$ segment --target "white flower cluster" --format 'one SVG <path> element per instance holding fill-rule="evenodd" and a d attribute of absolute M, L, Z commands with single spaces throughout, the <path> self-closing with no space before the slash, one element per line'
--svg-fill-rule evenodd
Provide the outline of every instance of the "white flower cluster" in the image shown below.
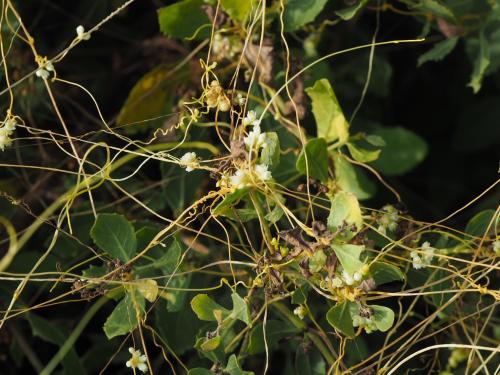
<path fill-rule="evenodd" d="M 377 221 L 379 225 L 377 230 L 384 235 L 386 234 L 387 230 L 394 231 L 397 229 L 398 221 L 398 212 L 396 208 L 391 205 L 386 205 L 380 209 L 384 212 L 378 219 Z"/>
<path fill-rule="evenodd" d="M 14 117 L 9 117 L 5 122 L 4 121 L 0 127 L 0 150 L 4 152 L 4 149 L 12 144 L 12 140 L 10 137 L 13 133 L 16 128 L 17 124 L 15 119 Z"/>
<path fill-rule="evenodd" d="M 234 57 L 237 53 L 241 52 L 241 43 L 239 44 L 236 39 L 233 39 L 226 36 L 222 36 L 220 33 L 214 35 L 212 46 L 212 52 L 216 60 L 221 60 L 225 58 L 229 58 L 230 59 Z"/>
<path fill-rule="evenodd" d="M 54 67 L 51 61 L 48 61 L 43 64 L 40 65 L 35 74 L 36 74 L 36 76 L 45 80 L 49 78 L 50 74 L 50 72 L 54 72 Z"/>
<path fill-rule="evenodd" d="M 334 288 L 340 288 L 344 286 L 351 286 L 359 284 L 362 281 L 363 277 L 363 270 L 357 271 L 352 274 L 352 275 L 347 272 L 348 271 L 343 270 L 341 276 L 336 276 L 332 279 L 331 280 L 327 277 L 326 281 L 331 283 L 329 284 Z"/>
<path fill-rule="evenodd" d="M 357 315 L 352 316 L 353 322 L 353 326 L 356 327 L 363 327 L 366 332 L 366 333 L 370 333 L 374 331 L 377 331 L 377 328 L 375 324 L 370 317 L 368 317 Z"/>
<path fill-rule="evenodd" d="M 229 182 L 231 187 L 238 189 L 253 185 L 257 182 L 262 181 L 269 181 L 272 177 L 271 173 L 268 169 L 268 166 L 264 164 L 257 164 L 251 169 L 237 169 L 234 175 L 229 177 Z"/>
<path fill-rule="evenodd" d="M 427 241 L 422 244 L 421 248 L 422 256 L 415 250 L 410 253 L 410 256 L 412 259 L 413 268 L 418 269 L 424 268 L 429 265 L 430 265 L 432 260 L 434 256 L 435 248 L 431 247 L 429 242 Z"/>
<path fill-rule="evenodd" d="M 131 353 L 132 357 L 126 362 L 126 366 L 133 369 L 137 369 L 144 373 L 148 371 L 147 360 L 147 359 L 146 355 L 142 355 L 140 350 L 135 350 L 134 348 L 130 347 L 129 349 L 129 353 Z"/>
<path fill-rule="evenodd" d="M 304 305 L 300 305 L 294 309 L 293 313 L 302 320 L 307 314 L 307 309 Z"/>
<path fill-rule="evenodd" d="M 187 152 L 181 157 L 180 161 L 180 165 L 184 167 L 185 167 L 187 172 L 190 172 L 194 170 L 198 167 L 199 167 L 199 162 L 197 156 L 195 152 Z"/>
<path fill-rule="evenodd" d="M 80 25 L 76 28 L 77 38 L 77 39 L 82 41 L 91 39 L 90 38 L 90 33 L 86 32 L 85 31 L 84 27 L 81 25 Z"/>

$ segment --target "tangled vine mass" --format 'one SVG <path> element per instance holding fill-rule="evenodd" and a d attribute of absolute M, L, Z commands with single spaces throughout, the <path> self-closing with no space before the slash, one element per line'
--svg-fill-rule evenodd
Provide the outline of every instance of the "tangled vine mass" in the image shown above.
<path fill-rule="evenodd" d="M 488 116 L 498 119 L 500 51 L 500 2 L 496 0 L 215 0 L 81 2 L 3 0 L 0 20 L 2 65 L 0 148 L 0 362 L 1 374 L 225 374 L 229 375 L 272 374 L 497 374 L 500 368 L 499 289 L 500 254 L 497 161 L 488 157 L 498 134 Z M 432 75 L 447 113 L 465 111 L 463 133 L 438 140 L 447 154 L 482 149 L 480 164 L 449 167 L 466 169 L 472 181 L 476 169 L 485 172 L 467 195 L 431 171 L 440 159 L 424 123 L 408 128 L 412 116 L 441 117 L 424 106 L 395 116 L 400 86 L 422 71 Z M 428 177 L 434 195 L 412 193 Z M 444 72 L 458 59 L 463 65 L 440 78 L 436 66 Z"/>

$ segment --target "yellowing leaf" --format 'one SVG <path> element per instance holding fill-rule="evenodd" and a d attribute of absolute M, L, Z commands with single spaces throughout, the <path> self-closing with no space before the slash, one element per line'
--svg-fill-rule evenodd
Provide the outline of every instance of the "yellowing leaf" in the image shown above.
<path fill-rule="evenodd" d="M 154 302 L 156 299 L 158 295 L 158 286 L 156 280 L 147 279 L 145 280 L 139 280 L 137 283 L 137 289 L 138 291 L 144 298 L 150 302 Z"/>
<path fill-rule="evenodd" d="M 361 211 L 358 200 L 354 194 L 342 191 L 335 194 L 335 195 L 331 203 L 331 210 L 327 221 L 328 227 L 335 231 L 337 229 L 345 224 L 350 225 L 355 225 L 358 231 L 360 230 L 363 224 L 363 220 Z"/>
<path fill-rule="evenodd" d="M 316 121 L 317 131 L 317 137 L 323 137 L 328 142 L 337 141 L 342 144 L 346 142 L 349 136 L 348 129 L 348 124 L 332 87 L 327 79 L 321 79 L 315 82 L 314 86 L 306 89 L 307 93 L 311 99 L 312 103 L 312 110 Z"/>

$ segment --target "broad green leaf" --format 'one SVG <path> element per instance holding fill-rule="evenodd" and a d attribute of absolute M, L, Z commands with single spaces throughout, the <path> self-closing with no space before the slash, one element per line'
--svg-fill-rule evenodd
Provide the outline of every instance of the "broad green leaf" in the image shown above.
<path fill-rule="evenodd" d="M 204 3 L 204 0 L 184 0 L 159 9 L 158 13 L 160 29 L 167 37 L 180 38 L 192 37 L 201 26 L 211 26 L 208 17 L 201 7 Z"/>
<path fill-rule="evenodd" d="M 372 181 L 368 179 L 360 167 L 354 165 L 334 151 L 332 154 L 334 163 L 335 171 L 336 184 L 344 191 L 353 193 L 359 200 L 367 199 L 373 196 L 376 188 Z"/>
<path fill-rule="evenodd" d="M 239 0 L 221 0 L 220 2 L 222 7 L 226 13 L 228 13 L 230 17 L 234 20 L 241 22 L 245 21 L 252 9 L 252 5 L 256 5 L 255 0 L 247 0 L 243 1 Z"/>
<path fill-rule="evenodd" d="M 153 302 L 157 299 L 159 289 L 156 281 L 152 279 L 144 279 L 136 281 L 137 292 L 138 291 L 147 301 L 151 302 Z"/>
<path fill-rule="evenodd" d="M 376 261 L 370 265 L 370 273 L 371 277 L 376 281 L 376 285 L 380 285 L 394 281 L 404 280 L 404 275 L 402 271 L 397 267 L 391 264 L 379 261 Z"/>
<path fill-rule="evenodd" d="M 223 373 L 227 373 L 229 375 L 252 375 L 255 373 L 248 371 L 246 371 L 242 370 L 238 362 L 238 360 L 235 354 L 232 354 L 229 358 L 226 366 Z"/>
<path fill-rule="evenodd" d="M 284 213 L 283 209 L 279 205 L 275 205 L 275 206 L 269 213 L 265 215 L 265 219 L 271 223 L 272 224 L 273 224 L 280 220 Z"/>
<path fill-rule="evenodd" d="M 307 296 L 310 288 L 309 284 L 305 283 L 301 286 L 296 288 L 292 294 L 291 303 L 294 304 L 304 304 L 307 300 Z"/>
<path fill-rule="evenodd" d="M 115 214 L 98 214 L 97 218 L 91 230 L 91 236 L 96 245 L 110 256 L 118 259 L 124 262 L 128 261 L 132 258 L 136 251 L 137 244 L 134 229 L 131 223 L 126 218 L 121 215 Z"/>
<path fill-rule="evenodd" d="M 328 0 L 289 0 L 285 3 L 284 16 L 283 14 L 285 31 L 294 31 L 311 22 L 317 17 L 324 7 Z"/>
<path fill-rule="evenodd" d="M 226 210 L 230 208 L 231 206 L 235 204 L 249 192 L 250 188 L 246 188 L 238 189 L 226 195 L 220 203 L 213 209 L 212 214 L 215 216 L 224 214 Z"/>
<path fill-rule="evenodd" d="M 312 178 L 317 179 L 323 182 L 328 182 L 328 161 L 327 144 L 324 138 L 315 138 L 308 141 L 298 158 L 296 164 L 296 169 L 303 174 L 308 176 Z M 306 165 L 306 155 L 307 157 L 307 168 Z"/>
<path fill-rule="evenodd" d="M 32 330 L 32 335 L 40 338 L 44 341 L 51 343 L 60 347 L 65 343 L 68 337 L 68 333 L 63 329 L 63 325 L 55 323 L 37 315 L 30 313 L 25 315 Z M 61 363 L 65 373 L 75 375 L 84 375 L 86 372 L 78 355 L 73 346 L 62 359 Z"/>
<path fill-rule="evenodd" d="M 309 259 L 309 270 L 313 273 L 319 272 L 322 269 L 326 262 L 327 257 L 323 251 L 324 250 L 317 250 Z"/>
<path fill-rule="evenodd" d="M 379 156 L 381 150 L 375 149 L 377 150 L 372 150 L 365 148 L 361 147 L 361 145 L 354 143 L 349 142 L 347 145 L 352 157 L 357 161 L 363 163 L 371 162 L 372 161 L 376 160 Z"/>
<path fill-rule="evenodd" d="M 177 276 L 171 279 L 168 287 L 174 288 L 168 292 L 167 309 L 170 312 L 177 312 L 182 310 L 186 308 L 185 305 L 186 298 L 188 294 L 188 291 L 182 290 L 188 288 L 191 282 L 192 274 Z M 178 288 L 180 290 L 174 290 Z"/>
<path fill-rule="evenodd" d="M 368 306 L 373 310 L 373 314 L 371 318 L 379 331 L 385 332 L 391 328 L 393 324 L 394 320 L 394 314 L 393 310 L 385 306 L 373 305 Z"/>
<path fill-rule="evenodd" d="M 327 143 L 337 141 L 341 144 L 346 142 L 349 135 L 348 128 L 348 124 L 332 87 L 327 79 L 321 79 L 315 82 L 314 86 L 306 89 L 306 92 L 312 100 L 312 110 L 315 118 L 317 129 L 317 136 L 325 139 Z"/>
<path fill-rule="evenodd" d="M 230 315 L 231 318 L 241 320 L 249 326 L 251 325 L 251 320 L 250 309 L 248 303 L 240 296 L 235 292 L 231 295 L 233 305 L 233 309 Z"/>
<path fill-rule="evenodd" d="M 231 219 L 235 221 L 240 222 L 240 221 L 244 223 L 258 218 L 258 215 L 255 209 L 251 208 L 243 208 L 241 209 L 230 209 L 232 210 L 227 209 L 222 215 L 227 218 Z M 266 218 L 267 220 L 267 216 L 266 214 Z"/>
<path fill-rule="evenodd" d="M 489 228 L 491 233 L 494 233 L 499 224 L 499 219 L 498 215 L 494 220 L 495 211 L 492 209 L 488 210 L 485 210 L 478 213 L 470 219 L 465 229 L 465 233 L 477 237 L 484 237 L 489 226 Z"/>
<path fill-rule="evenodd" d="M 88 278 L 92 279 L 95 278 L 99 278 L 105 275 L 109 272 L 108 268 L 105 266 L 100 266 L 90 265 L 88 268 L 82 271 L 82 275 L 84 278 Z"/>
<path fill-rule="evenodd" d="M 137 319 L 137 314 L 143 315 L 145 302 L 143 297 L 138 293 L 131 294 L 127 293 L 123 299 L 118 304 L 113 311 L 108 317 L 104 325 L 104 331 L 108 339 L 126 334 L 133 331 L 139 323 Z"/>
<path fill-rule="evenodd" d="M 471 79 L 468 85 L 472 88 L 474 93 L 476 93 L 480 90 L 485 73 L 491 62 L 490 55 L 490 47 L 488 41 L 485 36 L 484 31 L 485 30 L 481 30 L 479 37 L 479 44 L 476 58 L 474 62 L 474 67 Z"/>
<path fill-rule="evenodd" d="M 444 59 L 448 54 L 452 52 L 456 45 L 459 39 L 458 37 L 453 37 L 435 44 L 430 50 L 421 55 L 418 59 L 417 67 L 425 63 L 431 61 L 440 61 Z"/>
<path fill-rule="evenodd" d="M 335 305 L 326 313 L 326 318 L 329 324 L 342 333 L 347 336 L 353 337 L 355 333 L 352 320 L 351 313 L 351 309 L 357 305 L 353 302 L 349 301 L 345 301 Z"/>
<path fill-rule="evenodd" d="M 216 321 L 218 320 L 217 316 L 222 317 L 227 317 L 231 312 L 214 301 L 206 294 L 198 294 L 192 299 L 191 303 L 191 307 L 200 320 L 209 321 Z"/>
<path fill-rule="evenodd" d="M 295 370 L 295 374 L 306 375 L 324 375 L 328 372 L 326 366 L 325 362 L 319 351 L 314 349 L 310 350 L 304 349 L 304 347 L 298 344 L 296 352 L 294 364 Z"/>
<path fill-rule="evenodd" d="M 260 162 L 264 164 L 268 165 L 271 170 L 278 166 L 280 159 L 280 144 L 279 139 L 277 133 L 273 132 L 266 132 L 266 139 L 261 153 Z"/>
<path fill-rule="evenodd" d="M 358 3 L 347 8 L 342 9 L 335 12 L 340 18 L 346 21 L 351 19 L 367 4 L 368 0 L 360 0 Z"/>
<path fill-rule="evenodd" d="M 337 244 L 333 243 L 331 246 L 338 258 L 344 270 L 351 275 L 358 271 L 362 268 L 363 264 L 360 260 L 360 256 L 363 250 L 364 250 L 364 246 L 349 244 Z"/>
<path fill-rule="evenodd" d="M 425 159 L 428 149 L 426 142 L 421 137 L 407 129 L 400 127 L 386 127 L 377 129 L 374 133 L 382 137 L 387 145 L 383 148 L 379 158 L 371 163 L 375 168 L 385 175 L 400 175 L 406 173 L 412 169 Z"/>
<path fill-rule="evenodd" d="M 300 332 L 300 330 L 289 323 L 277 320 L 267 320 L 265 327 L 265 331 L 267 344 L 270 350 L 283 338 L 294 335 Z M 264 352 L 265 351 L 265 347 L 262 322 L 260 323 L 252 329 L 247 350 L 248 354 L 252 355 Z"/>
<path fill-rule="evenodd" d="M 340 191 L 332 198 L 330 212 L 327 220 L 327 224 L 330 230 L 335 231 L 345 225 L 353 225 L 357 228 L 353 233 L 359 231 L 363 225 L 363 220 L 360 205 L 355 195 L 348 192 Z"/>

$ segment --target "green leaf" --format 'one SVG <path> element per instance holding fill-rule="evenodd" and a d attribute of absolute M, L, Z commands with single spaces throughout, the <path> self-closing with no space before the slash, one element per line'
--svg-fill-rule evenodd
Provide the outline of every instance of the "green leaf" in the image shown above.
<path fill-rule="evenodd" d="M 307 296 L 310 288 L 309 284 L 305 283 L 303 285 L 295 289 L 293 293 L 292 294 L 291 303 L 294 304 L 304 304 L 307 300 Z"/>
<path fill-rule="evenodd" d="M 433 48 L 421 55 L 418 59 L 417 66 L 421 67 L 420 66 L 425 63 L 431 61 L 440 61 L 444 59 L 448 54 L 452 52 L 456 45 L 459 39 L 458 37 L 453 37 L 435 44 Z"/>
<path fill-rule="evenodd" d="M 489 227 L 491 233 L 494 233 L 496 228 L 499 224 L 499 219 L 498 215 L 495 220 L 494 218 L 495 212 L 493 209 L 485 210 L 478 213 L 468 222 L 465 229 L 465 233 L 477 237 L 481 237 L 485 236 L 487 228 Z"/>
<path fill-rule="evenodd" d="M 152 121 L 159 116 L 165 115 L 170 112 L 174 97 L 171 93 L 175 87 L 188 80 L 190 76 L 189 66 L 176 70 L 176 64 L 165 64 L 157 67 L 146 74 L 134 85 L 121 109 L 117 119 L 117 125 L 123 128 L 124 133 L 129 134 L 134 134 L 149 126 L 149 124 L 157 124 Z"/>
<path fill-rule="evenodd" d="M 134 294 L 127 293 L 123 299 L 118 304 L 113 311 L 108 317 L 104 325 L 104 331 L 108 339 L 118 336 L 124 335 L 134 330 L 138 326 L 137 313 L 143 314 L 144 312 L 145 299 L 138 293 L 132 293 Z"/>
<path fill-rule="evenodd" d="M 245 188 L 238 189 L 226 195 L 220 203 L 213 209 L 212 213 L 214 216 L 221 215 L 225 214 L 225 211 L 235 204 L 249 192 L 251 188 L 247 187 Z"/>
<path fill-rule="evenodd" d="M 379 156 L 381 150 L 375 149 L 377 150 L 371 150 L 363 147 L 359 144 L 350 142 L 346 144 L 352 156 L 356 161 L 363 163 L 370 162 L 376 160 Z"/>
<path fill-rule="evenodd" d="M 191 304 L 192 309 L 200 320 L 209 321 L 217 321 L 217 316 L 219 313 L 221 317 L 225 317 L 229 316 L 231 312 L 214 301 L 206 294 L 198 294 L 192 299 Z"/>
<path fill-rule="evenodd" d="M 207 369 L 201 368 L 192 368 L 194 369 L 190 369 L 187 374 L 190 375 L 214 375 L 215 373 Z"/>
<path fill-rule="evenodd" d="M 357 232 L 363 227 L 363 220 L 360 205 L 355 195 L 348 192 L 340 191 L 332 198 L 330 212 L 327 221 L 327 225 L 330 230 L 335 231 L 347 224 L 348 225 L 353 225 L 357 228 L 353 233 Z"/>
<path fill-rule="evenodd" d="M 247 302 L 240 296 L 235 292 L 231 296 L 233 305 L 233 309 L 230 315 L 231 318 L 240 320 L 247 324 L 247 326 L 251 326 L 251 320 L 250 309 Z"/>
<path fill-rule="evenodd" d="M 176 38 L 192 37 L 200 27 L 206 25 L 210 25 L 208 17 L 201 7 L 205 2 L 202 0 L 184 0 L 159 9 L 158 13 L 160 29 L 166 36 Z"/>
<path fill-rule="evenodd" d="M 265 327 L 266 339 L 268 347 L 270 350 L 283 338 L 294 335 L 300 332 L 300 330 L 289 323 L 277 320 L 267 320 Z M 265 347 L 262 322 L 260 323 L 252 329 L 247 350 L 248 354 L 252 355 L 264 352 L 265 351 Z"/>
<path fill-rule="evenodd" d="M 317 179 L 323 182 L 328 182 L 328 161 L 327 144 L 324 138 L 315 138 L 308 141 L 304 149 L 299 156 L 296 163 L 296 169 L 306 176 L 309 172 L 309 177 Z M 306 168 L 306 155 L 307 157 L 307 168 Z"/>
<path fill-rule="evenodd" d="M 352 320 L 351 313 L 351 309 L 356 308 L 356 303 L 349 301 L 345 301 L 335 305 L 327 312 L 326 317 L 329 324 L 342 333 L 347 336 L 353 337 L 355 333 Z"/>
<path fill-rule="evenodd" d="M 391 328 L 393 324 L 394 320 L 394 314 L 393 310 L 384 306 L 373 305 L 368 306 L 373 310 L 373 314 L 371 318 L 379 331 L 385 332 Z"/>
<path fill-rule="evenodd" d="M 344 270 L 351 275 L 358 271 L 362 268 L 363 264 L 360 260 L 360 256 L 362 251 L 364 250 L 364 246 L 349 244 L 337 244 L 333 243 L 331 246 L 338 258 Z"/>
<path fill-rule="evenodd" d="M 221 343 L 221 336 L 215 336 L 215 337 L 208 339 L 207 339 L 201 343 L 200 348 L 201 350 L 209 352 L 209 351 L 213 351 L 219 347 Z"/>
<path fill-rule="evenodd" d="M 419 136 L 412 132 L 402 127 L 378 128 L 374 133 L 382 137 L 386 143 L 380 155 L 379 159 L 375 160 L 372 164 L 377 170 L 386 175 L 401 175 L 411 170 L 425 159 L 428 149 L 426 142 Z"/>
<path fill-rule="evenodd" d="M 183 245 L 176 238 L 169 247 L 167 251 L 164 251 L 163 255 L 157 260 L 152 263 L 153 267 L 161 270 L 164 275 L 168 275 L 173 273 L 179 262 L 183 249 Z"/>
<path fill-rule="evenodd" d="M 96 245 L 102 250 L 112 257 L 120 260 L 126 262 L 130 260 L 136 252 L 137 244 L 133 226 L 124 216 L 116 214 L 98 214 L 97 218 L 91 230 L 91 236 Z"/>
<path fill-rule="evenodd" d="M 479 37 L 479 43 L 476 60 L 474 62 L 474 67 L 470 82 L 469 82 L 468 86 L 472 88 L 474 93 L 476 93 L 480 90 L 485 73 L 491 62 L 490 57 L 490 51 L 489 44 L 485 36 L 484 30 L 481 30 Z"/>
<path fill-rule="evenodd" d="M 311 22 L 317 17 L 324 7 L 328 0 L 288 0 L 285 6 L 283 18 L 284 18 L 284 25 L 285 31 L 294 31 Z"/>
<path fill-rule="evenodd" d="M 327 143 L 337 141 L 341 144 L 345 143 L 349 137 L 348 128 L 348 124 L 332 87 L 327 79 L 321 79 L 315 82 L 314 86 L 305 90 L 311 99 L 312 103 L 312 110 L 315 118 L 317 129 L 317 136 L 325 139 Z"/>
<path fill-rule="evenodd" d="M 352 164 L 346 159 L 336 152 L 332 153 L 334 162 L 336 183 L 338 187 L 344 191 L 353 193 L 359 200 L 367 199 L 373 196 L 376 188 L 372 181 L 367 178 L 362 169 Z"/>
<path fill-rule="evenodd" d="M 260 160 L 261 163 L 269 166 L 271 170 L 277 166 L 278 166 L 280 159 L 280 144 L 279 139 L 277 133 L 273 132 L 266 132 L 266 139 L 264 144 L 265 146 L 262 150 Z"/>
<path fill-rule="evenodd" d="M 311 273 L 314 273 L 318 272 L 322 269 L 326 262 L 327 257 L 323 251 L 324 250 L 317 250 L 309 259 L 309 269 Z"/>
<path fill-rule="evenodd" d="M 391 264 L 379 261 L 375 261 L 370 266 L 370 273 L 371 277 L 376 281 L 376 285 L 380 285 L 394 281 L 404 280 L 404 275 L 402 271 L 397 267 Z"/>
<path fill-rule="evenodd" d="M 346 21 L 351 19 L 367 4 L 368 0 L 360 0 L 358 3 L 350 7 L 339 10 L 335 12 L 340 18 Z"/>
<path fill-rule="evenodd" d="M 255 373 L 248 371 L 246 371 L 242 370 L 238 362 L 238 360 L 235 354 L 232 354 L 229 358 L 226 366 L 223 373 L 227 373 L 229 375 L 252 375 Z"/>
<path fill-rule="evenodd" d="M 452 11 L 447 7 L 437 0 L 421 0 L 420 3 L 411 8 L 418 10 L 422 12 L 429 12 L 433 14 L 437 18 L 445 18 L 451 20 L 453 20 L 455 17 Z"/>
<path fill-rule="evenodd" d="M 55 323 L 37 315 L 30 313 L 25 315 L 31 327 L 32 335 L 40 338 L 45 341 L 61 347 L 66 341 L 69 333 L 62 329 L 63 325 Z M 67 353 L 61 361 L 65 374 L 82 375 L 86 374 L 82 363 L 73 346 Z"/>
<path fill-rule="evenodd" d="M 323 358 L 318 350 L 309 350 L 298 344 L 295 356 L 294 366 L 295 368 L 295 374 L 302 375 L 323 375 L 327 374 L 326 364 Z"/>
<path fill-rule="evenodd" d="M 245 21 L 252 9 L 252 5 L 256 2 L 253 0 L 247 0 L 243 1 L 239 0 L 221 0 L 220 3 L 225 12 L 229 14 L 230 17 L 234 20 L 241 22 Z"/>

